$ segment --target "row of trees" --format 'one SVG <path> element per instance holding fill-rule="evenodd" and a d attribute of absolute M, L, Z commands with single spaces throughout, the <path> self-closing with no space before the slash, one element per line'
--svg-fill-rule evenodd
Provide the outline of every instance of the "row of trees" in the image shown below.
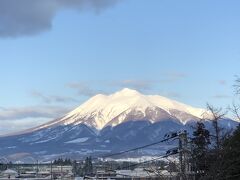
<path fill-rule="evenodd" d="M 66 159 L 58 158 L 58 159 L 53 161 L 53 164 L 56 165 L 72 165 L 72 163 L 71 159 L 67 159 L 66 157 Z"/>
<path fill-rule="evenodd" d="M 218 141 L 219 143 L 217 145 L 216 141 L 210 140 L 212 136 L 211 135 L 202 122 L 197 123 L 197 127 L 196 131 L 194 131 L 192 160 L 193 166 L 198 178 L 201 179 L 240 179 L 240 126 L 238 126 L 236 130 L 230 135 Z M 216 145 L 211 144 L 216 142 Z"/>
<path fill-rule="evenodd" d="M 59 158 L 56 160 L 54 160 L 53 165 L 62 165 L 60 166 L 68 165 L 72 165 L 73 167 L 73 173 L 76 175 L 84 176 L 87 175 L 92 175 L 93 173 L 93 168 L 92 159 L 91 157 L 87 157 L 84 162 L 82 162 L 80 163 L 75 160 L 73 161 L 70 159 L 65 159 Z"/>
<path fill-rule="evenodd" d="M 212 124 L 213 129 L 211 132 L 206 128 L 203 122 L 198 122 L 193 133 L 192 144 L 193 144 L 192 159 L 192 164 L 198 179 L 214 179 L 218 180 L 225 179 L 240 179 L 240 124 L 234 132 L 229 132 L 222 128 L 219 124 L 220 120 L 224 118 L 225 114 L 221 109 L 216 109 L 208 105 L 208 109 L 211 114 Z M 237 119 L 240 120 L 239 111 L 240 106 L 233 104 L 231 110 L 234 114 Z M 240 79 L 237 80 L 237 85 L 235 85 L 237 95 L 240 95 Z"/>
<path fill-rule="evenodd" d="M 91 157 L 87 157 L 83 163 L 79 163 L 75 160 L 74 159 L 72 166 L 73 164 L 73 172 L 75 175 L 84 176 L 89 175 L 89 176 L 93 174 L 93 168 L 92 159 Z"/>

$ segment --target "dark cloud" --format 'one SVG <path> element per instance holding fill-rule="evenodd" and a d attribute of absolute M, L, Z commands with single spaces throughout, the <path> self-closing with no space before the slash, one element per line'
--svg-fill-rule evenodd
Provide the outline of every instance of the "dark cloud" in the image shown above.
<path fill-rule="evenodd" d="M 106 94 L 106 92 L 92 88 L 88 85 L 87 84 L 82 82 L 77 82 L 79 83 L 71 83 L 67 84 L 68 87 L 73 89 L 77 90 L 78 95 L 83 96 L 91 97 L 97 94 Z"/>
<path fill-rule="evenodd" d="M 48 103 L 64 103 L 75 102 L 79 102 L 75 99 L 70 97 L 61 96 L 51 95 L 47 95 L 43 93 L 37 91 L 33 91 L 32 93 L 31 91 L 31 95 L 34 97 L 41 99 L 43 102 Z"/>
<path fill-rule="evenodd" d="M 96 12 L 99 12 L 104 9 L 113 5 L 120 0 L 0 0 L 0 37 L 14 37 L 38 34 L 38 33 L 46 31 L 51 29 L 54 16 L 60 11 L 64 9 L 71 9 L 80 11 L 89 10 Z"/>
<path fill-rule="evenodd" d="M 50 106 L 31 106 L 29 107 L 17 107 L 0 109 L 0 121 L 5 120 L 16 120 L 30 118 L 54 118 L 59 117 L 63 115 L 68 112 L 69 112 L 69 109 L 64 107 Z"/>

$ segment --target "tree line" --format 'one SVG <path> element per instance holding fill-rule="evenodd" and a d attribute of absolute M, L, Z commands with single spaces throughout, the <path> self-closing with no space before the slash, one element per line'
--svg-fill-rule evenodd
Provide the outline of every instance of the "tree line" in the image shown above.
<path fill-rule="evenodd" d="M 224 179 L 235 180 L 240 179 L 240 125 L 232 132 L 226 131 L 226 129 L 222 128 L 219 123 L 224 118 L 225 114 L 221 109 L 217 109 L 209 105 L 208 106 L 208 111 L 211 116 L 213 130 L 211 132 L 205 127 L 204 120 L 196 123 L 195 129 L 193 133 L 192 144 L 193 149 L 191 155 L 191 160 L 193 171 L 195 171 L 196 179 L 208 179 L 219 180 Z M 240 121 L 239 111 L 240 107 L 234 103 L 230 109 L 238 120 Z M 240 95 L 240 79 L 238 79 L 236 85 L 233 86 L 236 88 L 236 95 Z"/>

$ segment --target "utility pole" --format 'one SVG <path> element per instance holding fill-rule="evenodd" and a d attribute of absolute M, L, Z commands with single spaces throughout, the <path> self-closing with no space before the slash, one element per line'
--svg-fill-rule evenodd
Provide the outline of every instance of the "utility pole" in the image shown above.
<path fill-rule="evenodd" d="M 37 179 L 38 178 L 39 168 L 39 164 L 37 159 L 37 164 L 36 175 Z"/>
<path fill-rule="evenodd" d="M 187 133 L 188 132 L 184 131 L 179 134 L 179 154 L 180 170 L 180 180 L 187 180 L 186 172 L 188 171 L 188 157 L 186 156 L 188 156 L 187 152 L 188 150 L 187 143 L 188 145 L 187 138 Z"/>
<path fill-rule="evenodd" d="M 61 163 L 61 179 L 63 179 L 63 165 Z"/>
<path fill-rule="evenodd" d="M 173 148 L 166 151 L 166 157 L 172 155 L 179 154 L 179 173 L 178 175 L 180 180 L 186 180 L 191 179 L 195 180 L 195 173 L 192 172 L 192 166 L 190 162 L 191 158 L 192 150 L 192 142 L 190 141 L 188 141 L 188 137 L 187 136 L 188 134 L 186 130 L 182 131 L 180 131 L 167 134 L 164 137 L 168 140 L 173 138 L 178 139 L 178 147 Z M 170 169 L 171 171 L 171 166 Z"/>
<path fill-rule="evenodd" d="M 53 179 L 52 164 L 52 160 L 50 166 L 51 171 L 50 169 L 51 173 L 51 180 Z"/>

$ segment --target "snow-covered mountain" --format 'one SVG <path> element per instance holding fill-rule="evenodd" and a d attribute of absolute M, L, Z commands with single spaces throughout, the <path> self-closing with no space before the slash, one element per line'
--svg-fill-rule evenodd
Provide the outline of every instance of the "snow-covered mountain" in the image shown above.
<path fill-rule="evenodd" d="M 158 141 L 167 133 L 171 131 L 177 131 L 182 129 L 186 129 L 191 133 L 193 124 L 208 114 L 204 109 L 195 108 L 173 100 L 157 95 L 144 95 L 137 91 L 126 88 L 111 95 L 104 95 L 100 94 L 93 97 L 77 108 L 62 117 L 40 126 L 14 135 L 0 138 L 1 147 L 0 148 L 0 156 L 15 157 L 19 157 L 19 154 L 37 158 L 50 159 L 60 156 L 81 157 L 85 155 L 103 153 L 122 150 Z M 224 119 L 221 124 L 225 127 L 230 128 L 234 128 L 237 123 L 229 119 Z M 157 147 L 157 151 L 166 150 L 166 144 L 161 147 Z M 210 122 L 206 121 L 206 125 L 210 127 Z M 154 148 L 150 151 L 153 152 Z"/>
<path fill-rule="evenodd" d="M 195 108 L 164 97 L 157 95 L 144 95 L 135 90 L 126 88 L 111 95 L 106 95 L 100 94 L 93 97 L 89 100 L 63 117 L 59 119 L 49 123 L 43 125 L 33 130 L 59 125 L 68 125 L 73 124 L 75 125 L 83 123 L 98 130 L 100 130 L 107 126 L 116 126 L 124 122 L 131 120 L 148 120 L 153 123 L 165 119 L 175 119 L 184 124 L 190 120 L 201 118 L 205 114 L 205 109 Z"/>

